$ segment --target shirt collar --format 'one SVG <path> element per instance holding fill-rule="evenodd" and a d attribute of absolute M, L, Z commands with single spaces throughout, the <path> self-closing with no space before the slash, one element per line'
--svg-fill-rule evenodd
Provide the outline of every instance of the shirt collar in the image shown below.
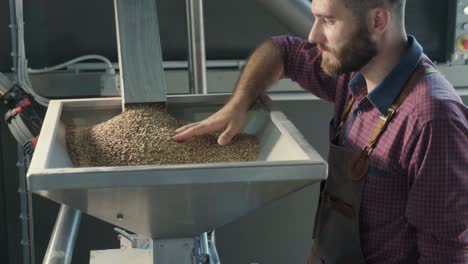
<path fill-rule="evenodd" d="M 386 115 L 388 109 L 397 98 L 408 80 L 418 65 L 423 52 L 423 50 L 421 46 L 413 36 L 408 36 L 408 49 L 402 57 L 400 61 L 378 86 L 367 95 L 367 97 L 372 104 L 384 115 Z M 352 79 L 349 84 L 349 88 L 353 96 L 357 96 L 360 90 L 366 86 L 365 79 L 362 74 L 358 72 Z"/>

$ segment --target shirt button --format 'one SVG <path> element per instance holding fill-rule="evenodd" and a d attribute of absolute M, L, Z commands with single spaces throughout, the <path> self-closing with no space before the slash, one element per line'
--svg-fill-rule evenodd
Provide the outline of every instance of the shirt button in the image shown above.
<path fill-rule="evenodd" d="M 360 110 L 358 110 L 357 113 L 358 116 L 361 116 L 362 115 L 362 111 Z"/>

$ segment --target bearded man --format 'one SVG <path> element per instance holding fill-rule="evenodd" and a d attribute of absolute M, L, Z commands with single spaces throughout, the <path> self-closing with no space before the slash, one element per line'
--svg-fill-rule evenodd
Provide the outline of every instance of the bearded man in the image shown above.
<path fill-rule="evenodd" d="M 205 120 L 179 128 L 173 140 L 182 141 L 207 133 L 222 131 L 217 143 L 224 145 L 243 127 L 248 109 L 258 96 L 280 78 L 289 78 L 322 99 L 334 103 L 334 116 L 330 124 L 329 174 L 321 189 L 321 197 L 314 228 L 313 245 L 308 263 L 468 263 L 468 110 L 452 86 L 438 71 L 415 38 L 406 34 L 404 19 L 405 0 L 313 0 L 311 7 L 315 19 L 308 41 L 290 36 L 274 37 L 260 45 L 251 56 L 237 83 L 232 97 L 223 108 Z"/>

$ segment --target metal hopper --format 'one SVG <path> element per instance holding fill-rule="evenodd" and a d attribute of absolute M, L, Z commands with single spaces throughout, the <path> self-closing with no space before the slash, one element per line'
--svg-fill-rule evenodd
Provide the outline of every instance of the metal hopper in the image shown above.
<path fill-rule="evenodd" d="M 27 176 L 29 189 L 42 196 L 77 209 L 103 220 L 134 232 L 155 239 L 183 237 L 192 237 L 235 220 L 255 209 L 315 182 L 325 179 L 327 167 L 325 162 L 317 152 L 309 145 L 283 113 L 272 108 L 263 97 L 249 113 L 248 123 L 243 132 L 256 134 L 262 147 L 257 161 L 251 162 L 204 164 L 188 164 L 172 165 L 74 168 L 67 153 L 65 142 L 66 124 L 96 124 L 121 113 L 121 98 L 65 100 L 55 100 L 50 103 L 36 149 Z M 199 120 L 215 112 L 227 100 L 226 96 L 201 95 L 197 96 L 167 97 L 168 112 L 180 119 L 191 121 Z"/>

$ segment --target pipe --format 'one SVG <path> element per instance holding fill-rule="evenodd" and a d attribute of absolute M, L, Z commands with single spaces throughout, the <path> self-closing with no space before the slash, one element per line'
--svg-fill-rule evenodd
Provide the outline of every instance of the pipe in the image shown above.
<path fill-rule="evenodd" d="M 18 191 L 20 199 L 20 216 L 19 216 L 21 224 L 21 243 L 23 256 L 22 263 L 25 264 L 34 264 L 34 247 L 33 222 L 31 193 L 27 191 L 27 186 L 26 171 L 29 167 L 30 161 L 30 157 L 26 149 L 27 149 L 26 144 L 18 144 L 18 160 L 17 165 L 19 173 L 19 186 Z M 11 130 L 11 123 L 9 126 Z"/>
<path fill-rule="evenodd" d="M 94 54 L 90 54 L 90 55 L 81 56 L 60 64 L 54 66 L 42 68 L 43 69 L 28 69 L 28 73 L 35 74 L 43 73 L 52 72 L 56 71 L 82 61 L 89 60 L 99 60 L 103 61 L 106 65 L 106 71 L 110 74 L 115 74 L 114 66 L 113 65 L 110 61 L 110 60 L 103 56 Z"/>
<path fill-rule="evenodd" d="M 206 69 L 213 68 L 218 68 L 216 69 L 225 68 L 241 69 L 245 64 L 245 60 L 206 60 Z M 73 71 L 77 72 L 84 71 L 93 71 L 106 70 L 107 68 L 106 63 L 93 62 L 91 63 L 76 63 L 65 68 L 69 71 Z M 188 61 L 167 61 L 162 63 L 165 70 L 188 69 Z M 119 66 L 118 63 L 112 63 L 114 69 L 118 70 Z"/>
<path fill-rule="evenodd" d="M 11 54 L 13 62 L 12 72 L 15 72 L 14 79 L 15 82 L 20 82 L 21 78 L 21 74 L 19 70 L 20 65 L 21 61 L 20 38 L 20 26 L 23 25 L 23 21 L 18 18 L 18 11 L 19 7 L 18 7 L 20 0 L 10 0 L 10 15 L 12 16 L 10 19 L 11 23 L 10 25 L 12 40 L 11 39 L 12 45 L 12 50 Z"/>
<path fill-rule="evenodd" d="M 48 106 L 48 99 L 41 96 L 35 92 L 32 88 L 27 71 L 27 63 L 25 51 L 24 34 L 23 4 L 23 0 L 14 0 L 14 5 L 15 25 L 11 26 L 16 30 L 16 54 L 15 54 L 17 61 L 15 69 L 17 74 L 17 81 L 22 87 L 25 91 L 29 93 L 34 97 L 35 101 L 44 106 Z M 11 37 L 15 37 L 13 33 Z"/>
<path fill-rule="evenodd" d="M 81 218 L 81 211 L 72 208 L 62 204 L 55 224 L 43 262 L 43 264 L 67 264 L 71 263 L 73 251 Z"/>
<path fill-rule="evenodd" d="M 17 73 L 17 58 L 18 54 L 17 45 L 17 31 L 16 14 L 15 9 L 16 11 L 15 0 L 11 0 L 9 1 L 10 13 L 10 25 L 9 25 L 11 33 L 11 38 L 12 48 L 11 55 L 13 63 L 12 72 Z M 15 76 L 15 81 L 17 81 L 19 76 Z"/>
<path fill-rule="evenodd" d="M 203 12 L 203 0 L 186 0 L 187 10 L 188 35 L 189 55 L 189 81 L 191 94 L 207 94 L 206 75 L 205 39 L 204 35 Z"/>
<path fill-rule="evenodd" d="M 310 5 L 310 1 L 304 0 L 291 0 L 287 1 L 283 0 L 256 0 L 261 4 L 267 9 L 278 19 L 294 34 L 305 38 L 307 37 L 312 26 L 314 20 L 311 12 Z"/>

